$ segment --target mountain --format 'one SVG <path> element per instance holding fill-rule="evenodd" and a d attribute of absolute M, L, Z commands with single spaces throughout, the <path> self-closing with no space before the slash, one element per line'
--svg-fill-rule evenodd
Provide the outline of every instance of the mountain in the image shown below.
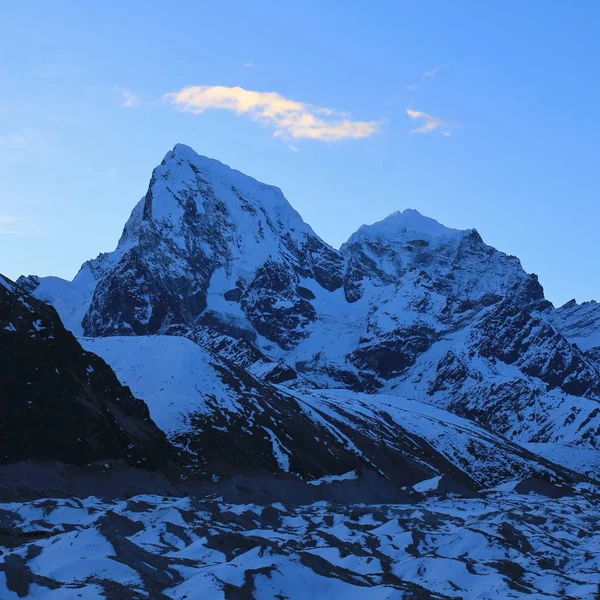
<path fill-rule="evenodd" d="M 177 145 L 154 171 L 146 195 L 135 207 L 115 251 L 86 263 L 70 286 L 38 292 L 48 298 L 62 298 L 64 303 L 63 317 L 67 324 L 89 336 L 169 333 L 174 330 L 188 330 L 207 324 L 213 329 L 252 339 L 259 333 L 288 349 L 306 336 L 306 329 L 316 318 L 309 291 L 300 285 L 305 278 L 328 291 L 342 286 L 343 257 L 317 237 L 275 187 L 262 184 L 214 160 L 199 156 L 186 146 Z"/>
<path fill-rule="evenodd" d="M 409 209 L 356 231 L 338 252 L 316 236 L 278 191 L 178 144 L 154 171 L 146 194 L 134 208 L 115 250 L 85 262 L 73 281 L 28 275 L 14 283 L 0 276 L 0 497 L 0 584 L 0 597 L 213 598 L 541 598 L 597 598 L 600 583 L 597 527 L 600 468 L 600 315 L 596 302 L 553 307 L 535 276 L 525 272 L 518 259 L 488 246 L 475 230 L 454 230 Z M 113 460 L 109 470 L 88 463 Z"/>
<path fill-rule="evenodd" d="M 473 435 L 500 435 L 522 445 L 533 444 L 567 466 L 582 470 L 573 448 L 597 453 L 600 428 L 600 364 L 592 348 L 580 344 L 594 335 L 595 310 L 556 309 L 546 300 L 537 276 L 525 273 L 518 259 L 486 245 L 476 230 L 453 230 L 411 209 L 395 213 L 378 223 L 362 227 L 337 251 L 316 236 L 279 191 L 199 154 L 178 144 L 153 172 L 146 195 L 136 204 L 115 250 L 86 262 L 72 282 L 51 278 L 23 277 L 17 284 L 56 307 L 69 330 L 89 339 L 83 344 L 104 356 L 121 378 L 152 405 L 173 409 L 162 426 L 191 419 L 198 438 L 185 443 L 195 445 L 200 462 L 209 460 L 211 443 L 201 436 L 209 427 L 216 444 L 247 460 L 246 467 L 288 464 L 275 460 L 280 446 L 307 466 L 306 477 L 358 467 L 355 457 L 364 455 L 376 466 L 384 463 L 369 452 L 397 436 L 416 435 L 395 410 L 416 401 L 437 407 L 436 419 L 452 423 L 450 412 L 470 420 Z M 149 381 L 157 381 L 148 366 L 151 359 L 159 372 L 180 380 L 180 387 L 150 388 L 134 376 L 132 365 Z M 345 433 L 325 452 L 307 440 L 323 439 L 323 419 Z M 189 380 L 179 373 L 162 352 L 168 347 L 191 367 Z M 373 441 L 357 438 L 362 430 L 378 436 L 374 449 L 347 452 Z M 440 469 L 434 443 L 432 453 L 427 469 Z M 215 433 L 234 426 L 237 440 Z M 245 408 L 230 411 L 234 395 Z M 388 433 L 382 434 L 382 423 L 394 423 Z M 368 418 L 356 407 L 368 404 Z M 194 410 L 183 397 L 193 396 Z M 405 446 L 394 449 L 410 455 Z"/>
<path fill-rule="evenodd" d="M 579 305 L 575 300 L 571 300 L 556 310 L 553 316 L 553 326 L 565 336 L 570 342 L 574 344 L 582 351 L 593 357 L 598 358 L 600 347 L 600 303 L 593 301 L 584 302 Z"/>
<path fill-rule="evenodd" d="M 83 349 L 71 333 L 64 328 L 56 312 L 52 307 L 17 288 L 11 281 L 0 275 L 0 411 L 0 465 L 28 459 L 54 460 L 82 466 L 100 460 L 122 460 L 130 465 L 150 469 L 168 468 L 174 454 L 164 435 L 153 422 L 144 402 L 134 397 L 129 389 L 122 386 L 109 366 L 99 357 Z"/>

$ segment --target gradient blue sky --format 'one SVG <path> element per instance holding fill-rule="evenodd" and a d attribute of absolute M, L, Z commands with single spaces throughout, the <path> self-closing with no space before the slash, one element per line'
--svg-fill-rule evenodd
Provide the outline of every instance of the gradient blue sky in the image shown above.
<path fill-rule="evenodd" d="M 21 273 L 73 277 L 84 260 L 113 249 L 132 206 L 145 193 L 152 168 L 179 141 L 263 181 L 280 186 L 293 205 L 325 240 L 338 247 L 360 224 L 373 222 L 396 210 L 412 207 L 454 228 L 477 228 L 487 243 L 520 257 L 526 270 L 537 273 L 552 302 L 600 298 L 598 177 L 600 152 L 600 3 L 594 1 L 422 2 L 174 2 L 106 2 L 66 2 L 4 3 L 0 28 L 0 269 L 13 279 Z M 273 98 L 247 113 L 213 108 L 197 114 L 178 110 L 171 95 L 189 86 L 218 86 L 278 94 L 275 99 L 302 103 L 291 117 L 336 121 L 370 123 L 357 139 L 323 140 L 318 128 L 306 133 L 279 116 L 268 117 Z M 406 110 L 422 112 L 440 120 L 413 120 Z M 431 131 L 409 133 L 428 124 Z"/>

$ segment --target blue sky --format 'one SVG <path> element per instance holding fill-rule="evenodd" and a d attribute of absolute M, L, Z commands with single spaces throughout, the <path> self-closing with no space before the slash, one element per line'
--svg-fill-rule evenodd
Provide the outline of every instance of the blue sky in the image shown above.
<path fill-rule="evenodd" d="M 598 256 L 600 127 L 596 116 L 600 102 L 600 5 L 596 2 L 344 2 L 175 2 L 106 2 L 6 3 L 0 24 L 0 268 L 9 277 L 32 273 L 72 278 L 83 261 L 114 247 L 130 210 L 146 190 L 152 169 L 175 143 L 180 142 L 280 188 L 308 223 L 327 241 L 338 247 L 360 224 L 373 222 L 398 209 L 415 208 L 451 227 L 478 229 L 487 243 L 520 258 L 526 270 L 537 273 L 551 301 L 600 299 Z"/>

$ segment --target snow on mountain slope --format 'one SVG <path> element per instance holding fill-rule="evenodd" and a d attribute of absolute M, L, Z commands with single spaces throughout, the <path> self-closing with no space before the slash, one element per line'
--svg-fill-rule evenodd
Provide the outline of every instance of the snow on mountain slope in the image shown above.
<path fill-rule="evenodd" d="M 562 447 L 566 457 L 573 454 L 572 446 L 600 457 L 600 403 L 596 397 L 577 396 L 566 392 L 558 386 L 549 384 L 560 370 L 559 352 L 544 336 L 542 346 L 530 342 L 527 352 L 516 353 L 514 362 L 504 362 L 488 351 L 487 345 L 489 337 L 482 336 L 482 329 L 463 329 L 445 335 L 428 350 L 419 356 L 414 366 L 401 377 L 389 383 L 389 390 L 395 394 L 408 395 L 419 400 L 435 404 L 471 420 L 516 442 L 526 445 L 530 443 L 554 444 L 556 450 L 552 455 L 559 464 L 578 464 L 558 460 Z M 509 352 L 515 337 L 505 339 L 497 331 L 489 332 L 499 345 Z M 526 370 L 538 368 L 538 361 L 552 368 L 536 371 L 540 377 L 528 375 Z M 535 338 L 526 328 L 521 328 L 521 334 Z M 585 373 L 585 367 L 566 371 Z M 594 370 L 586 374 L 593 382 Z M 557 340 L 563 345 L 564 339 L 558 335 Z M 581 382 L 567 382 L 569 387 Z"/>
<path fill-rule="evenodd" d="M 570 476 L 535 458 L 515 445 L 439 408 L 391 396 L 373 396 L 338 390 L 291 390 L 282 385 L 271 385 L 227 364 L 188 339 L 169 336 L 83 338 L 82 345 L 105 359 L 115 370 L 122 382 L 131 387 L 135 395 L 146 399 L 152 417 L 174 443 L 184 446 L 211 470 L 221 461 L 223 468 L 235 465 L 244 468 L 297 473 L 308 480 L 326 475 L 340 475 L 356 469 L 371 469 L 390 479 L 409 484 L 437 475 L 446 475 L 470 487 L 488 487 L 510 479 L 533 476 L 559 480 Z"/>
<path fill-rule="evenodd" d="M 152 418 L 167 435 L 172 437 L 189 432 L 192 428 L 189 418 L 191 414 L 210 412 L 209 398 L 218 399 L 220 409 L 229 412 L 240 412 L 242 408 L 238 401 L 238 395 L 232 387 L 224 383 L 218 376 L 218 369 L 226 368 L 216 359 L 196 344 L 184 338 L 171 336 L 140 336 L 136 337 L 80 338 L 80 342 L 84 348 L 102 357 L 117 371 L 122 382 L 132 388 L 137 397 L 143 398 L 149 407 Z"/>
<path fill-rule="evenodd" d="M 475 230 L 456 230 L 448 228 L 414 210 L 394 213 L 382 221 L 369 226 L 363 226 L 342 246 L 341 251 L 350 263 L 347 275 L 347 285 L 352 293 L 352 301 L 360 297 L 360 285 L 365 278 L 377 285 L 396 284 L 409 272 L 426 273 L 437 290 L 455 301 L 468 300 L 474 303 L 490 295 L 498 296 L 510 291 L 532 299 L 544 296 L 536 277 L 525 273 L 516 257 L 509 256 L 485 244 Z"/>
<path fill-rule="evenodd" d="M 522 445 L 530 451 L 571 470 L 584 474 L 593 479 L 600 480 L 600 451 L 588 448 L 554 443 L 527 443 Z"/>
<path fill-rule="evenodd" d="M 442 239 L 459 238 L 466 232 L 446 227 L 435 220 L 425 216 L 413 209 L 406 209 L 402 211 L 397 211 L 380 221 L 370 225 L 362 225 L 348 240 L 347 244 L 351 244 L 366 240 L 371 241 L 381 239 L 404 242 L 408 240 L 419 238 L 429 242 L 440 243 Z"/>
<path fill-rule="evenodd" d="M 404 430 L 417 439 L 423 439 L 453 464 L 465 472 L 481 486 L 491 487 L 493 479 L 510 479 L 511 473 L 523 478 L 534 467 L 530 455 L 523 454 L 520 447 L 479 427 L 472 422 L 425 403 L 383 394 L 372 395 L 341 390 L 319 390 L 301 395 L 296 392 L 301 405 L 310 406 L 310 410 L 327 419 L 325 426 L 344 422 L 350 431 L 359 430 L 379 444 L 384 443 L 387 448 L 394 448 L 399 430 Z"/>
<path fill-rule="evenodd" d="M 73 334 L 78 336 L 83 334 L 82 321 L 91 301 L 94 286 L 81 287 L 75 282 L 70 282 L 58 277 L 51 276 L 45 277 L 29 276 L 19 278 L 18 282 L 20 287 L 32 293 L 37 298 L 53 305 L 59 314 L 63 323 Z"/>

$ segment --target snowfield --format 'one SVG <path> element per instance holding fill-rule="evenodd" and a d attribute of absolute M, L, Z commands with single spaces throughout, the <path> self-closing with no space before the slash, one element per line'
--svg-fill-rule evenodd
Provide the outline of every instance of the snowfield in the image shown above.
<path fill-rule="evenodd" d="M 320 502 L 306 506 L 228 504 L 216 498 L 208 499 L 137 496 L 123 501 L 103 502 L 96 498 L 44 499 L 32 502 L 0 504 L 3 527 L 0 569 L 0 599 L 9 600 L 26 597 L 51 600 L 163 598 L 176 600 L 258 598 L 262 600 L 349 599 L 387 600 L 424 598 L 439 599 L 578 598 L 591 600 L 598 597 L 600 578 L 600 508 L 592 492 L 581 489 L 576 497 L 553 499 L 534 494 L 525 496 L 510 492 L 490 492 L 471 498 L 430 496 L 419 502 L 399 505 L 349 506 Z"/>

